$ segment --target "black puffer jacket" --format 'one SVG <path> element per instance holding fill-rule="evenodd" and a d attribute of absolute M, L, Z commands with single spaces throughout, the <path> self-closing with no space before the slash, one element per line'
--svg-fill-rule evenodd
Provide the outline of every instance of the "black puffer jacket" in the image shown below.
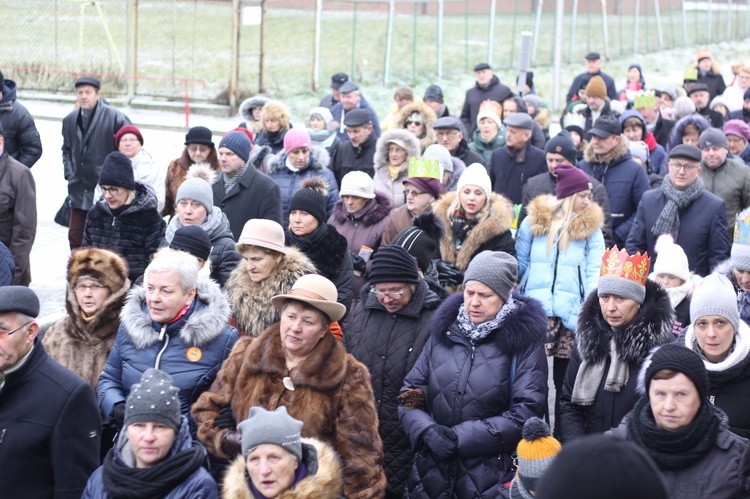
<path fill-rule="evenodd" d="M 614 333 L 602 314 L 596 289 L 590 293 L 580 310 L 576 335 L 576 343 L 565 378 L 560 405 L 561 436 L 568 441 L 590 434 L 602 433 L 618 426 L 625 415 L 633 408 L 639 397 L 636 389 L 638 374 L 643 362 L 654 347 L 673 341 L 675 337 L 672 331 L 674 319 L 670 301 L 666 291 L 650 279 L 646 284 L 646 295 L 639 312 L 631 322 Z M 570 400 L 582 360 L 592 363 L 606 362 L 604 372 L 594 403 L 589 406 L 575 404 Z M 603 390 L 610 365 L 610 340 L 614 336 L 618 358 L 628 363 L 629 377 L 626 385 L 617 393 Z"/>
<path fill-rule="evenodd" d="M 14 158 L 21 163 L 30 168 L 39 160 L 42 154 L 42 143 L 33 118 L 27 109 L 20 103 L 16 101 L 16 84 L 13 80 L 5 79 L 0 102 L 0 121 L 4 130 L 5 150 Z"/>
<path fill-rule="evenodd" d="M 543 417 L 547 401 L 547 362 L 542 341 L 547 327 L 546 313 L 538 301 L 516 294 L 512 295 L 518 307 L 506 317 L 499 327 L 474 346 L 455 320 L 463 300 L 462 294 L 454 294 L 443 303 L 433 318 L 433 332 L 411 372 L 406 377 L 403 388 L 423 388 L 426 393 L 427 410 L 398 408 L 406 434 L 417 451 L 407 484 L 408 497 L 428 498 L 483 499 L 500 497 L 503 484 L 513 479 L 512 456 L 520 439 L 524 422 L 532 416 Z M 451 427 L 457 433 L 457 456 L 439 463 L 422 442 L 422 433 L 437 424 Z M 516 360 L 515 374 L 510 373 L 513 356 Z"/>
<path fill-rule="evenodd" d="M 83 245 L 111 250 L 126 258 L 130 271 L 129 278 L 132 283 L 143 274 L 153 254 L 159 247 L 165 233 L 165 223 L 158 213 L 156 197 L 150 188 L 136 181 L 135 198 L 132 203 L 119 209 L 114 214 L 105 200 L 100 201 L 89 211 L 84 228 Z"/>
<path fill-rule="evenodd" d="M 414 455 L 409 441 L 399 421 L 397 398 L 405 377 L 413 367 L 431 332 L 431 319 L 440 302 L 440 298 L 431 290 L 423 279 L 417 286 L 411 299 L 406 306 L 394 314 L 389 313 L 380 303 L 376 296 L 369 293 L 370 285 L 365 286 L 362 291 L 362 297 L 344 325 L 344 344 L 349 352 L 369 369 L 379 421 L 379 431 L 385 451 L 384 468 L 388 481 L 388 496 L 401 497 L 408 475 L 408 471 Z"/>

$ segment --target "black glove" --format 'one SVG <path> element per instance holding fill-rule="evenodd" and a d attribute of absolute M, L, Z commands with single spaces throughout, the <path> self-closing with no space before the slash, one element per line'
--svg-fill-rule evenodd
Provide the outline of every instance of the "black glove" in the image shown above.
<path fill-rule="evenodd" d="M 423 441 L 438 461 L 444 461 L 449 459 L 457 453 L 457 436 L 455 430 L 442 425 L 437 425 L 426 430 L 423 436 Z"/>
<path fill-rule="evenodd" d="M 463 273 L 453 265 L 438 259 L 436 266 L 439 276 L 439 283 L 444 286 L 458 287 L 463 281 Z"/>
<path fill-rule="evenodd" d="M 217 416 L 214 419 L 214 426 L 220 428 L 232 429 L 236 429 L 236 421 L 233 416 L 232 406 L 230 405 L 221 409 Z"/>
<path fill-rule="evenodd" d="M 360 256 L 355 254 L 351 254 L 352 261 L 353 265 L 353 269 L 355 272 L 359 272 L 359 275 L 365 275 L 367 270 L 367 262 Z"/>
<path fill-rule="evenodd" d="M 238 431 L 230 430 L 226 430 L 222 436 L 221 441 L 221 450 L 226 454 L 233 457 L 241 453 L 241 433 Z"/>
<path fill-rule="evenodd" d="M 113 409 L 113 416 L 115 425 L 118 429 L 122 429 L 124 424 L 125 410 L 125 402 L 120 402 L 115 405 Z"/>

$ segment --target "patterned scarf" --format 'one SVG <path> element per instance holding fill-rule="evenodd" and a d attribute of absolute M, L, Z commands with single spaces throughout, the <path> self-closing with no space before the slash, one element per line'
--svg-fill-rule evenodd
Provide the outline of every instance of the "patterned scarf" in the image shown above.
<path fill-rule="evenodd" d="M 499 328 L 502 324 L 506 317 L 516 309 L 517 305 L 512 296 L 507 301 L 493 319 L 480 324 L 474 324 L 466 311 L 464 303 L 459 308 L 457 320 L 460 327 L 474 344 L 484 339 L 493 331 Z"/>
<path fill-rule="evenodd" d="M 224 183 L 225 193 L 228 193 L 237 182 L 245 173 L 249 166 L 249 162 L 246 162 L 238 172 L 231 178 L 226 175 L 226 173 L 222 173 Z"/>
<path fill-rule="evenodd" d="M 451 219 L 451 228 L 454 234 L 455 240 L 455 245 L 457 250 L 461 248 L 462 243 L 466 240 L 470 231 L 478 224 L 478 218 L 471 219 L 467 219 L 460 209 L 455 211 Z"/>
<path fill-rule="evenodd" d="M 664 234 L 671 234 L 677 240 L 680 227 L 679 211 L 685 208 L 702 195 L 704 188 L 703 180 L 699 177 L 690 185 L 683 190 L 680 190 L 673 186 L 669 176 L 664 177 L 661 189 L 667 201 L 652 229 L 652 235 L 657 236 Z"/>

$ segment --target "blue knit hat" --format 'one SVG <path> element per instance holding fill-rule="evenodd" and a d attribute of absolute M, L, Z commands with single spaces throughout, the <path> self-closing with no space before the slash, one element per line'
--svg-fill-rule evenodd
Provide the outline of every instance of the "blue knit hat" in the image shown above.
<path fill-rule="evenodd" d="M 251 142 L 249 138 L 245 133 L 237 131 L 232 131 L 223 136 L 218 148 L 225 147 L 231 150 L 239 157 L 245 161 L 248 160 L 251 148 Z"/>

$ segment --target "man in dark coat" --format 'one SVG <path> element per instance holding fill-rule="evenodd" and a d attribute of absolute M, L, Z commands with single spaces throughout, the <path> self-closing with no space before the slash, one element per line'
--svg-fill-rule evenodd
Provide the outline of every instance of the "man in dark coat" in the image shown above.
<path fill-rule="evenodd" d="M 30 288 L 18 286 L 0 287 L 0 372 L 5 374 L 0 382 L 0 473 L 1 496 L 9 498 L 40 498 L 79 499 L 89 477 L 99 464 L 101 418 L 94 393 L 90 385 L 49 357 L 38 338 L 39 326 L 36 321 L 40 306 L 38 298 Z"/>
<path fill-rule="evenodd" d="M 0 241 L 9 249 L 15 263 L 13 283 L 28 286 L 31 281 L 29 256 L 35 239 L 37 219 L 35 180 L 27 167 L 11 157 L 5 149 L 5 132 L 0 121 Z"/>
<path fill-rule="evenodd" d="M 348 80 L 339 88 L 340 102 L 331 107 L 331 113 L 339 128 L 337 134 L 342 143 L 349 140 L 345 123 L 346 114 L 357 109 L 367 110 L 369 112 L 374 134 L 378 138 L 381 133 L 379 119 L 376 112 L 370 105 L 361 93 L 357 84 Z"/>
<path fill-rule="evenodd" d="M 75 82 L 78 108 L 67 115 L 63 120 L 62 131 L 63 138 L 62 155 L 65 178 L 68 182 L 68 194 L 71 211 L 70 216 L 68 237 L 71 250 L 81 246 L 85 221 L 88 211 L 94 206 L 94 191 L 98 183 L 101 167 L 108 154 L 117 150 L 113 137 L 120 128 L 131 123 L 128 117 L 119 111 L 109 106 L 101 100 L 100 82 L 97 78 L 83 76 Z"/>
<path fill-rule="evenodd" d="M 380 248 L 374 255 L 369 275 L 370 281 L 362 290 L 362 298 L 346 320 L 343 340 L 348 352 L 367 367 L 370 373 L 379 422 L 379 431 L 384 447 L 384 470 L 388 479 L 387 497 L 402 497 L 409 469 L 414 453 L 399 420 L 397 398 L 405 377 L 413 367 L 431 333 L 431 319 L 440 302 L 440 298 L 430 289 L 426 281 L 420 277 L 416 259 L 402 246 L 390 245 Z"/>
<path fill-rule="evenodd" d="M 490 160 L 489 173 L 494 192 L 498 193 L 506 197 L 514 204 L 520 204 L 522 200 L 522 192 L 526 181 L 530 178 L 547 171 L 544 151 L 530 144 L 531 132 L 534 122 L 532 117 L 525 113 L 516 113 L 506 118 L 505 122 L 507 129 L 505 146 L 493 152 Z"/>
<path fill-rule="evenodd" d="M 707 84 L 702 83 L 695 83 L 691 88 L 688 94 L 695 105 L 697 113 L 705 117 L 710 122 L 712 127 L 718 128 L 722 128 L 724 120 L 724 117 L 717 111 L 711 109 L 709 105 L 711 98 Z"/>
<path fill-rule="evenodd" d="M 576 76 L 568 91 L 566 98 L 567 103 L 573 102 L 578 95 L 578 91 L 588 84 L 589 80 L 594 76 L 598 75 L 603 79 L 606 86 L 606 96 L 610 99 L 617 99 L 617 92 L 614 79 L 601 71 L 602 63 L 599 53 L 593 52 L 585 55 L 587 71 Z"/>
<path fill-rule="evenodd" d="M 620 247 L 624 246 L 633 223 L 638 205 L 643 195 L 650 187 L 648 177 L 644 168 L 632 159 L 627 138 L 621 134 L 621 125 L 615 116 L 603 116 L 595 124 L 591 131 L 593 137 L 591 142 L 584 151 L 584 159 L 577 166 L 604 185 L 610 201 L 613 235 L 613 242 Z"/>
<path fill-rule="evenodd" d="M 344 73 L 335 73 L 331 79 L 331 92 L 325 95 L 321 100 L 319 106 L 324 107 L 330 110 L 334 105 L 340 102 L 340 97 L 339 90 L 342 85 L 349 80 L 348 75 Z"/>
<path fill-rule="evenodd" d="M 474 68 L 476 79 L 475 86 L 467 91 L 460 118 L 465 130 L 470 138 L 477 126 L 477 117 L 481 103 L 489 99 L 501 103 L 513 94 L 507 86 L 503 85 L 487 63 L 479 63 Z"/>
<path fill-rule="evenodd" d="M 5 79 L 0 71 L 0 123 L 5 130 L 5 149 L 14 159 L 30 168 L 38 161 L 42 154 L 42 143 L 33 118 L 29 112 L 21 103 L 16 100 L 16 93 L 17 87 L 15 82 L 9 79 Z"/>
<path fill-rule="evenodd" d="M 436 132 L 438 144 L 442 145 L 450 152 L 451 156 L 458 158 L 467 166 L 476 163 L 488 167 L 482 155 L 475 152 L 468 148 L 468 143 L 464 136 L 464 129 L 462 123 L 458 118 L 448 116 L 439 119 L 434 123 L 433 128 Z"/>
<path fill-rule="evenodd" d="M 346 114 L 344 122 L 348 139 L 340 144 L 331 159 L 330 168 L 333 172 L 338 186 L 346 174 L 352 171 L 363 171 L 373 178 L 374 174 L 374 156 L 378 137 L 373 134 L 373 127 L 370 114 L 366 109 L 356 109 Z"/>
<path fill-rule="evenodd" d="M 269 219 L 281 224 L 282 218 L 281 198 L 279 186 L 270 178 L 261 172 L 249 161 L 251 142 L 247 135 L 238 131 L 232 131 L 223 137 L 218 148 L 219 158 L 222 174 L 217 182 L 213 184 L 213 204 L 220 207 L 229 220 L 230 228 L 235 240 L 239 238 L 245 223 L 249 220 L 255 218 Z"/>
<path fill-rule="evenodd" d="M 585 131 L 584 139 L 589 142 L 591 141 L 591 135 L 590 131 L 594 124 L 600 117 L 604 116 L 617 115 L 612 110 L 606 94 L 606 88 L 603 79 L 599 76 L 593 76 L 585 90 L 587 105 L 580 114 L 585 118 L 584 133 Z"/>
<path fill-rule="evenodd" d="M 643 195 L 633 224 L 627 240 L 626 249 L 630 254 L 647 252 L 659 258 L 654 249 L 658 236 L 662 234 L 671 234 L 687 256 L 689 269 L 698 275 L 706 276 L 720 263 L 729 257 L 730 249 L 724 204 L 722 199 L 704 189 L 701 177 L 701 151 L 694 146 L 682 144 L 672 149 L 668 163 L 669 175 L 665 177 L 661 189 L 653 189 Z M 669 211 L 675 206 L 673 214 Z"/>

